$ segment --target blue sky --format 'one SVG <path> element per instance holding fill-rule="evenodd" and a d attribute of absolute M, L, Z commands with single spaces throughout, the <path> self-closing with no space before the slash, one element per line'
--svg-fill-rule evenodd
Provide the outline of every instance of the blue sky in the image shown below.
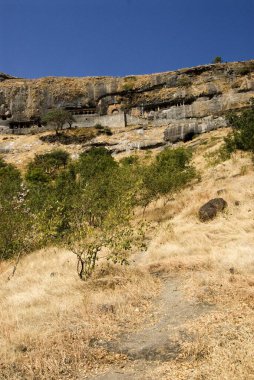
<path fill-rule="evenodd" d="M 226 61 L 248 60 L 254 58 L 254 0 L 87 0 L 0 0 L 0 71 L 21 77 L 34 78 L 44 76 L 86 76 L 109 75 L 119 76 L 131 74 L 139 74 L 166 71 L 203 64 L 210 63 L 215 56 L 220 56 Z"/>

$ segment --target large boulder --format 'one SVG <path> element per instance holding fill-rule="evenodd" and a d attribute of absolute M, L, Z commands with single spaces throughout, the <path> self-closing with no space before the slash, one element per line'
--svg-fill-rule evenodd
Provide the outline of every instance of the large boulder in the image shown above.
<path fill-rule="evenodd" d="M 227 202 L 222 198 L 215 198 L 213 199 L 212 199 L 203 205 L 199 210 L 199 217 L 200 221 L 204 222 L 212 219 L 220 212 L 224 210 L 227 206 Z"/>

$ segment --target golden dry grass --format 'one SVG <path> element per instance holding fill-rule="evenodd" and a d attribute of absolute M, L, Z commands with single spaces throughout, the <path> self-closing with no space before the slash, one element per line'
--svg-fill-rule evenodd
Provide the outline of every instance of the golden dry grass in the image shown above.
<path fill-rule="evenodd" d="M 76 265 L 75 256 L 69 252 L 51 248 L 46 251 L 42 250 L 26 257 L 22 261 L 15 276 L 9 281 L 7 280 L 11 268 L 3 266 L 1 276 L 1 307 L 0 311 L 1 329 L 0 361 L 1 379 L 48 379 L 77 378 L 79 374 L 122 358 L 120 355 L 109 354 L 105 350 L 89 347 L 90 339 L 103 339 L 114 336 L 122 326 L 132 329 L 141 321 L 150 299 L 158 289 L 157 282 L 141 270 L 120 267 L 112 268 L 105 265 L 96 272 L 93 279 L 86 284 L 79 280 L 75 270 Z M 142 276 L 143 282 L 139 281 Z"/>
<path fill-rule="evenodd" d="M 142 326 L 161 285 L 152 274 L 170 275 L 179 277 L 186 297 L 202 304 L 215 305 L 211 312 L 185 324 L 183 328 L 189 339 L 182 342 L 181 357 L 177 360 L 146 367 L 143 378 L 151 379 L 198 380 L 245 380 L 254 379 L 254 249 L 254 210 L 253 206 L 254 192 L 253 169 L 251 158 L 248 154 L 237 153 L 231 159 L 214 166 L 209 165 L 205 154 L 218 148 L 226 131 L 220 130 L 200 137 L 200 144 L 195 148 L 194 162 L 201 175 L 201 181 L 177 194 L 167 203 L 162 199 L 148 207 L 145 216 L 151 224 L 147 253 L 136 254 L 134 264 L 128 268 L 100 266 L 89 283 L 80 282 L 75 271 L 75 258 L 70 252 L 53 249 L 40 251 L 23 258 L 16 274 L 11 281 L 6 281 L 11 269 L 10 264 L 2 263 L 0 268 L 1 330 L 0 358 L 2 379 L 80 379 L 86 374 L 99 372 L 125 360 L 124 356 L 110 353 L 101 348 L 92 347 L 88 344 L 94 339 L 113 339 L 116 335 Z M 199 207 L 208 200 L 220 196 L 228 202 L 228 209 L 212 221 L 205 223 L 199 221 L 197 215 Z"/>
<path fill-rule="evenodd" d="M 162 199 L 148 209 L 147 217 L 154 225 L 153 237 L 147 252 L 138 263 L 145 266 L 152 272 L 175 273 L 182 277 L 182 281 L 187 297 L 201 303 L 214 305 L 214 311 L 186 325 L 186 334 L 194 338 L 182 345 L 182 357 L 177 361 L 160 365 L 146 376 L 150 379 L 181 379 L 210 380 L 230 379 L 241 380 L 254 379 L 254 233 L 254 214 L 253 201 L 254 197 L 253 164 L 249 154 L 237 152 L 231 159 L 212 167 L 208 165 L 203 153 L 218 148 L 222 139 L 215 140 L 208 148 L 201 144 L 194 156 L 194 163 L 201 173 L 202 181 L 178 194 L 165 207 Z M 205 223 L 200 222 L 197 215 L 199 207 L 210 199 L 218 196 L 224 198 L 228 204 L 227 210 L 212 221 Z M 223 136 L 224 131 L 217 131 L 213 136 Z"/>

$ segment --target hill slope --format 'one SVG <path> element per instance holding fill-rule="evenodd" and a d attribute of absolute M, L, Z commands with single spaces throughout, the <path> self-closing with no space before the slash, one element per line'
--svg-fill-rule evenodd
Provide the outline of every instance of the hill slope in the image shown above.
<path fill-rule="evenodd" d="M 1 375 L 3 379 L 178 379 L 250 379 L 254 376 L 253 357 L 254 320 L 253 305 L 254 290 L 253 227 L 254 210 L 253 205 L 253 166 L 249 154 L 237 153 L 229 160 L 212 165 L 212 153 L 219 147 L 226 132 L 219 130 L 203 135 L 188 143 L 194 150 L 194 162 L 201 174 L 200 182 L 176 195 L 166 206 L 163 199 L 149 206 L 145 216 L 151 223 L 147 253 L 136 253 L 129 267 L 111 267 L 102 261 L 92 279 L 86 283 L 79 281 L 75 271 L 75 259 L 70 252 L 57 249 L 42 250 L 23 258 L 14 277 L 8 281 L 12 267 L 11 263 L 1 263 L 1 334 L 0 357 Z M 196 216 L 199 208 L 204 202 L 219 195 L 228 202 L 228 210 L 209 223 L 201 223 Z"/>

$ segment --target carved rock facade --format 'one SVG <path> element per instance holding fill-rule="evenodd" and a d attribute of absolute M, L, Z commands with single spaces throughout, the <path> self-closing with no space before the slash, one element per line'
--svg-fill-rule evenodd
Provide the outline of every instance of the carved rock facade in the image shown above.
<path fill-rule="evenodd" d="M 70 110 L 77 118 L 81 126 L 90 126 L 98 122 L 98 118 L 104 115 L 116 116 L 122 113 L 127 115 L 126 121 L 138 123 L 136 124 L 167 127 L 165 134 L 165 140 L 171 142 L 188 139 L 192 134 L 200 133 L 221 127 L 226 125 L 224 116 L 227 111 L 241 109 L 248 107 L 250 98 L 254 96 L 254 61 L 213 64 L 157 74 L 119 78 L 110 77 L 70 78 L 60 78 L 52 77 L 37 79 L 19 79 L 0 73 L 0 120 L 22 120 L 31 123 L 52 108 L 59 107 Z M 109 118 L 108 122 L 113 124 L 115 120 Z"/>

